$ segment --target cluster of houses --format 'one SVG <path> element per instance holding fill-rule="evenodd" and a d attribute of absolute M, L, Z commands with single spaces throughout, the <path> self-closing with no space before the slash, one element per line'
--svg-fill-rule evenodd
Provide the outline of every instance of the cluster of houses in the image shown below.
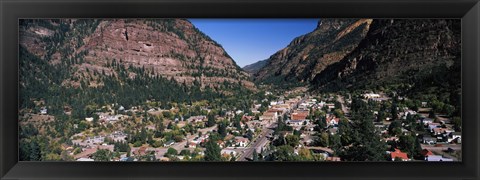
<path fill-rule="evenodd" d="M 434 122 L 433 119 L 428 118 L 424 118 L 420 120 L 419 120 L 425 127 L 426 125 L 428 132 L 429 130 L 430 135 L 427 135 L 423 136 L 422 142 L 425 144 L 429 144 L 430 145 L 440 143 L 461 143 L 461 132 L 455 132 L 452 128 L 451 126 L 447 126 L 447 125 L 444 121 L 442 122 Z"/>
<path fill-rule="evenodd" d="M 452 125 L 450 124 L 448 119 L 443 118 L 436 121 L 434 119 L 426 117 L 425 113 L 422 114 L 407 108 L 399 108 L 398 116 L 403 120 L 407 119 L 407 115 L 420 115 L 416 122 L 424 127 L 426 132 L 421 136 L 420 142 L 427 145 L 445 144 L 452 143 L 461 143 L 461 132 L 455 132 Z M 444 157 L 440 155 L 435 155 L 429 149 L 425 149 L 421 152 L 426 161 L 453 161 L 453 159 Z M 408 157 L 406 153 L 398 149 L 394 149 L 393 151 L 387 151 L 392 161 L 398 160 L 405 161 L 411 161 L 412 159 Z M 390 98 L 382 94 L 372 93 L 363 94 L 364 100 L 371 100 L 379 102 L 388 100 Z M 375 123 L 375 127 L 379 129 L 382 133 L 386 134 L 388 132 L 387 128 L 390 123 L 391 118 L 386 118 L 387 122 L 379 122 Z M 398 141 L 399 137 L 393 136 L 391 137 L 384 138 L 385 141 Z M 402 124 L 402 134 L 410 134 L 413 132 L 406 129 L 404 124 Z M 421 102 L 422 107 L 426 107 L 428 103 L 426 102 Z M 378 112 L 374 112 L 374 114 L 378 114 Z"/>

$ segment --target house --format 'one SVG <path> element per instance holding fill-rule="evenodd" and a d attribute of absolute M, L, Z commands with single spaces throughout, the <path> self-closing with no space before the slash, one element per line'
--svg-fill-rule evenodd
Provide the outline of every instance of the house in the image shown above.
<path fill-rule="evenodd" d="M 278 116 L 279 115 L 282 115 L 287 111 L 286 108 L 272 108 L 266 111 L 269 112 L 276 112 Z"/>
<path fill-rule="evenodd" d="M 365 99 L 380 98 L 380 95 L 379 94 L 371 93 L 367 93 L 363 95 Z"/>
<path fill-rule="evenodd" d="M 341 161 L 341 158 L 339 157 L 334 157 L 336 156 L 332 157 L 328 157 L 324 160 L 329 161 Z"/>
<path fill-rule="evenodd" d="M 425 158 L 426 161 L 427 159 L 427 157 L 430 156 L 434 155 L 431 151 L 427 149 L 423 149 L 421 152 L 422 156 L 426 157 Z"/>
<path fill-rule="evenodd" d="M 219 140 L 216 142 L 218 146 L 222 149 L 225 147 L 225 142 L 221 140 Z"/>
<path fill-rule="evenodd" d="M 427 125 L 433 123 L 434 120 L 430 118 L 423 118 L 422 121 L 424 125 Z"/>
<path fill-rule="evenodd" d="M 390 153 L 391 159 L 393 161 L 395 161 L 396 158 L 400 158 L 403 161 L 409 161 L 412 159 L 409 159 L 407 153 L 402 152 L 398 149 L 395 149 L 395 151 Z"/>
<path fill-rule="evenodd" d="M 331 135 L 337 134 L 338 130 L 338 128 L 336 127 L 332 127 L 334 128 L 329 128 L 328 131 Z"/>
<path fill-rule="evenodd" d="M 328 126 L 334 126 L 338 125 L 338 124 L 340 120 L 340 118 L 338 118 L 334 115 L 332 114 L 328 114 L 324 116 L 326 116 L 326 122 Z"/>
<path fill-rule="evenodd" d="M 335 107 L 336 106 L 332 103 L 328 103 L 324 105 L 327 106 L 328 109 L 334 109 Z"/>
<path fill-rule="evenodd" d="M 290 118 L 293 120 L 305 120 L 309 114 L 309 111 L 307 110 L 296 110 L 291 114 Z"/>
<path fill-rule="evenodd" d="M 433 129 L 436 128 L 440 127 L 442 126 L 438 123 L 428 123 L 428 127 L 429 131 L 433 133 Z"/>
<path fill-rule="evenodd" d="M 271 101 L 270 104 L 271 106 L 276 105 L 279 103 L 275 101 Z"/>
<path fill-rule="evenodd" d="M 248 138 L 244 138 L 244 137 L 237 136 L 236 138 L 235 136 L 235 145 L 241 147 L 246 147 L 246 146 L 248 143 L 249 142 Z"/>
<path fill-rule="evenodd" d="M 440 135 L 446 133 L 446 129 L 444 128 L 433 128 L 432 131 L 433 134 L 436 135 Z"/>
<path fill-rule="evenodd" d="M 426 144 L 430 144 L 428 145 L 432 144 L 436 144 L 437 143 L 437 139 L 433 137 L 429 136 L 424 136 L 422 140 L 423 143 Z"/>
<path fill-rule="evenodd" d="M 451 133 L 450 134 L 451 140 L 448 141 L 450 142 L 455 141 L 457 143 L 461 143 L 461 136 L 462 138 L 461 132 L 453 132 Z"/>
<path fill-rule="evenodd" d="M 235 150 L 231 149 L 223 149 L 222 151 L 221 149 L 221 154 L 223 157 L 227 157 L 232 155 L 232 153 L 234 157 L 235 156 L 238 154 Z"/>
<path fill-rule="evenodd" d="M 164 143 L 164 147 L 168 147 L 176 143 L 172 140 L 169 140 L 171 141 L 166 141 L 168 142 Z"/>
<path fill-rule="evenodd" d="M 206 120 L 206 116 L 193 116 L 189 118 L 186 120 L 190 123 L 198 123 L 202 122 Z"/>
<path fill-rule="evenodd" d="M 281 109 L 286 109 L 284 110 L 290 109 L 291 106 L 288 104 L 282 103 L 284 104 L 278 104 L 272 107 L 274 108 Z"/>
<path fill-rule="evenodd" d="M 45 108 L 40 109 L 40 114 L 44 115 L 47 114 L 47 108 L 43 107 Z"/>
<path fill-rule="evenodd" d="M 198 143 L 200 143 L 198 141 L 194 142 L 195 141 L 192 141 L 188 143 L 188 147 L 191 148 L 196 148 Z"/>
<path fill-rule="evenodd" d="M 147 147 L 143 146 L 139 148 L 135 151 L 132 153 L 135 155 L 141 156 L 146 155 L 146 151 Z"/>
<path fill-rule="evenodd" d="M 88 158 L 82 158 L 84 157 L 78 159 L 75 161 L 94 161 L 94 159 Z"/>
<path fill-rule="evenodd" d="M 84 119 L 87 120 L 85 121 L 91 122 L 95 119 L 92 117 L 88 117 Z"/>
<path fill-rule="evenodd" d="M 242 121 L 246 121 L 247 122 L 255 119 L 255 116 L 249 116 L 243 115 L 242 117 Z"/>
<path fill-rule="evenodd" d="M 286 123 L 293 126 L 300 126 L 304 124 L 304 123 L 308 123 L 308 120 L 303 119 L 301 120 L 287 120 Z"/>
<path fill-rule="evenodd" d="M 421 102 L 421 106 L 424 107 L 425 107 L 429 104 L 426 102 Z"/>
<path fill-rule="evenodd" d="M 239 115 L 240 114 L 244 112 L 242 110 L 238 110 L 234 113 L 237 115 Z"/>
<path fill-rule="evenodd" d="M 304 120 L 306 119 L 308 115 L 299 113 L 292 113 L 291 115 L 291 119 L 294 120 Z"/>
<path fill-rule="evenodd" d="M 453 159 L 447 158 L 445 158 L 439 155 L 431 155 L 427 157 L 426 156 L 426 161 L 453 161 Z"/>
<path fill-rule="evenodd" d="M 399 138 L 394 136 L 392 137 L 384 138 L 385 142 L 392 141 L 392 142 L 396 142 L 400 139 Z"/>
<path fill-rule="evenodd" d="M 405 119 L 406 117 L 406 116 L 411 115 L 412 116 L 417 114 L 417 112 L 412 110 L 407 110 L 405 113 Z"/>
<path fill-rule="evenodd" d="M 279 117 L 278 116 L 277 112 L 267 112 L 269 111 L 266 112 L 261 116 L 259 118 L 260 121 L 264 121 L 264 120 L 268 121 L 275 120 Z"/>

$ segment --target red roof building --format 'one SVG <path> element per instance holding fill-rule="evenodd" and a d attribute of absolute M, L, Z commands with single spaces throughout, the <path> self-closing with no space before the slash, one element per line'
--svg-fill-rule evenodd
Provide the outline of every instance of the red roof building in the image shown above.
<path fill-rule="evenodd" d="M 425 157 L 432 155 L 434 155 L 431 151 L 427 149 L 423 149 L 421 152 L 421 154 Z"/>
<path fill-rule="evenodd" d="M 395 149 L 395 151 L 390 153 L 392 161 L 395 161 L 396 158 L 399 158 L 403 160 L 401 161 L 409 161 L 410 159 L 408 157 L 407 153 L 402 152 L 398 149 Z"/>

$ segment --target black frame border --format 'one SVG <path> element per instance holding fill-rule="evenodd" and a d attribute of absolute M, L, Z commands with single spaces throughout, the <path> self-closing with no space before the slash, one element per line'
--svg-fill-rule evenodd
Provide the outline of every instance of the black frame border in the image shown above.
<path fill-rule="evenodd" d="M 479 134 L 480 126 L 479 119 L 480 85 L 479 81 L 480 59 L 480 0 L 323 0 L 176 0 L 96 0 L 37 0 L 0 0 L 0 43 L 0 154 L 0 179 L 163 179 L 353 179 L 433 179 L 437 180 L 450 179 L 480 179 L 479 157 L 480 153 Z M 157 18 L 159 17 L 198 18 L 319 18 L 334 17 L 338 18 L 355 17 L 386 18 L 462 18 L 462 117 L 464 129 L 463 161 L 456 163 L 422 163 L 410 162 L 406 163 L 370 162 L 310 163 L 305 162 L 273 163 L 264 162 L 256 163 L 212 163 L 202 162 L 184 163 L 180 162 L 159 163 L 137 162 L 132 163 L 98 162 L 91 163 L 79 162 L 18 162 L 17 116 L 18 52 L 18 18 Z"/>

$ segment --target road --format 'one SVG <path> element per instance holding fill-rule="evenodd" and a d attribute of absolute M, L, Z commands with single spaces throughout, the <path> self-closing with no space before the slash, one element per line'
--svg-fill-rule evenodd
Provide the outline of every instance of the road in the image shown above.
<path fill-rule="evenodd" d="M 334 152 L 332 149 L 324 147 L 306 147 L 306 149 L 317 150 L 321 150 L 327 152 L 331 154 L 335 153 Z"/>
<path fill-rule="evenodd" d="M 237 161 L 247 161 L 246 157 L 247 158 L 252 158 L 253 154 L 253 151 L 256 150 L 258 154 L 260 152 L 262 147 L 263 147 L 267 144 L 269 140 L 266 136 L 271 134 L 275 131 L 271 129 L 272 125 L 268 126 L 267 128 L 267 126 L 263 129 L 262 130 L 261 137 L 257 138 L 255 142 L 248 144 L 250 145 L 243 149 L 243 151 L 237 159 Z"/>
<path fill-rule="evenodd" d="M 344 97 L 340 95 L 337 95 L 337 101 L 341 103 L 341 107 L 343 112 L 344 112 L 345 115 L 349 114 L 349 110 L 345 105 Z"/>
<path fill-rule="evenodd" d="M 462 148 L 461 144 L 442 144 L 442 147 L 436 147 L 433 145 L 431 145 L 421 144 L 421 148 L 424 149 L 439 151 L 448 150 L 446 149 L 450 148 L 454 150 L 461 150 Z"/>

